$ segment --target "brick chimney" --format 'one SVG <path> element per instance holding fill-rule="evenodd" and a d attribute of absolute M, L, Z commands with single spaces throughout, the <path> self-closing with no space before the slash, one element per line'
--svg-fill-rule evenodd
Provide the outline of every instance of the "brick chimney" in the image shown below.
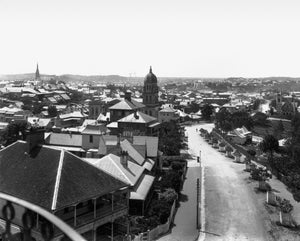
<path fill-rule="evenodd" d="M 39 145 L 43 145 L 44 143 L 44 137 L 45 129 L 43 128 L 34 128 L 32 127 L 28 130 L 26 130 L 26 140 L 28 147 L 28 154 L 36 147 Z"/>
<path fill-rule="evenodd" d="M 122 150 L 121 152 L 120 161 L 123 166 L 126 167 L 128 166 L 128 153 L 129 152 L 125 151 Z"/>

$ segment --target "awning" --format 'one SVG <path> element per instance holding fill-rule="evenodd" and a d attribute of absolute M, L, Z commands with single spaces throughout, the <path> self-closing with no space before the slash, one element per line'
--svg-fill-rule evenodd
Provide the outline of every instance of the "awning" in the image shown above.
<path fill-rule="evenodd" d="M 138 185 L 137 185 L 134 187 L 134 191 L 130 192 L 130 199 L 133 200 L 145 200 L 154 181 L 154 176 L 144 174 L 141 178 L 141 180 Z"/>
<path fill-rule="evenodd" d="M 143 165 L 143 166 L 146 170 L 151 171 L 155 163 L 152 159 L 148 158 L 147 158 L 144 164 Z"/>

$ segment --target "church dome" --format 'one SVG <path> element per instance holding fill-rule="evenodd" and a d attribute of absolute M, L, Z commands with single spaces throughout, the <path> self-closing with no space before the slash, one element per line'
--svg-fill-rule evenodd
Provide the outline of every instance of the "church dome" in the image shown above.
<path fill-rule="evenodd" d="M 145 83 L 157 83 L 157 77 L 152 73 L 152 69 L 150 65 L 150 69 L 149 72 L 146 76 L 144 80 Z"/>

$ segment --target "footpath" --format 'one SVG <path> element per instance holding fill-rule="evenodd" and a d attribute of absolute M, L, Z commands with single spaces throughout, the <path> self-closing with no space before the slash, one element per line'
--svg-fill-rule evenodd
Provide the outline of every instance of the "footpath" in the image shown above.
<path fill-rule="evenodd" d="M 192 241 L 197 240 L 198 235 L 197 224 L 197 208 L 199 207 L 197 203 L 197 178 L 201 179 L 201 169 L 196 157 L 193 159 L 188 159 L 188 168 L 186 174 L 186 178 L 184 182 L 180 197 L 179 198 L 179 206 L 175 215 L 173 222 L 173 226 L 168 234 L 167 234 L 156 240 L 163 241 Z"/>

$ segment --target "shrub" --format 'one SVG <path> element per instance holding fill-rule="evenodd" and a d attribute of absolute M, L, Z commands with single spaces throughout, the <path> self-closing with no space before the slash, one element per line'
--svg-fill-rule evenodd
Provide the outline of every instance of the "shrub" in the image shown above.
<path fill-rule="evenodd" d="M 251 149 L 249 150 L 247 150 L 248 154 L 254 157 L 256 155 L 256 151 Z"/>
<path fill-rule="evenodd" d="M 181 182 L 181 173 L 176 171 L 170 171 L 164 176 L 163 176 L 161 180 L 158 184 L 159 185 L 161 189 L 166 190 L 164 189 L 172 188 L 178 193 L 180 192 Z"/>
<path fill-rule="evenodd" d="M 166 189 L 163 193 L 160 194 L 160 200 L 166 201 L 168 204 L 172 205 L 173 201 L 176 200 L 178 195 L 177 194 L 175 190 L 171 188 Z"/>
<path fill-rule="evenodd" d="M 171 166 L 174 171 L 176 171 L 183 170 L 183 169 L 185 165 L 185 163 L 183 162 L 176 161 L 172 162 Z"/>
<path fill-rule="evenodd" d="M 290 201 L 286 199 L 282 199 L 279 197 L 277 197 L 278 203 L 279 201 L 279 206 L 282 212 L 287 213 L 291 212 L 293 210 L 293 206 L 290 202 Z"/>
<path fill-rule="evenodd" d="M 234 149 L 230 146 L 228 144 L 225 148 L 226 151 L 228 152 L 232 152 L 233 150 Z"/>
<path fill-rule="evenodd" d="M 160 224 L 160 219 L 158 215 L 152 215 L 154 216 L 138 218 L 136 220 L 136 226 L 138 230 L 135 231 L 138 233 L 145 232 L 149 229 L 150 229 L 154 228 Z"/>
<path fill-rule="evenodd" d="M 157 216 L 160 223 L 161 224 L 162 224 L 166 223 L 170 214 L 171 205 L 167 202 L 163 200 L 154 200 L 151 204 L 151 206 L 148 213 L 150 217 L 151 216 Z"/>
<path fill-rule="evenodd" d="M 293 198 L 298 202 L 300 202 L 300 189 L 296 189 L 294 190 L 293 190 L 292 194 L 293 192 Z"/>
<path fill-rule="evenodd" d="M 170 166 L 170 162 L 168 160 L 164 160 L 162 164 L 163 167 L 169 167 Z"/>
<path fill-rule="evenodd" d="M 250 172 L 251 178 L 254 180 L 260 181 L 264 181 L 272 177 L 272 175 L 265 169 L 261 167 L 255 168 L 257 167 L 253 168 L 252 168 Z"/>

